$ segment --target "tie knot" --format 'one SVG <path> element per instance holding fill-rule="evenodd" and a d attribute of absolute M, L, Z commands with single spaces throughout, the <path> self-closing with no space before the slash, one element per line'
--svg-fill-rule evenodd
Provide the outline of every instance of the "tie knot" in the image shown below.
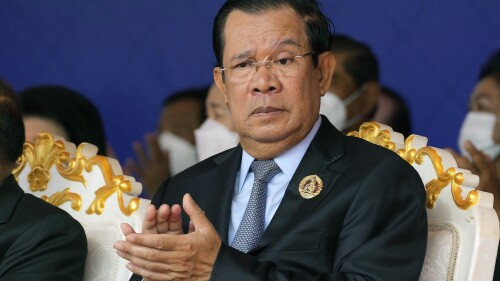
<path fill-rule="evenodd" d="M 274 160 L 256 160 L 251 164 L 251 168 L 255 175 L 255 180 L 257 181 L 264 182 L 268 182 L 276 175 L 281 172 L 281 170 Z"/>

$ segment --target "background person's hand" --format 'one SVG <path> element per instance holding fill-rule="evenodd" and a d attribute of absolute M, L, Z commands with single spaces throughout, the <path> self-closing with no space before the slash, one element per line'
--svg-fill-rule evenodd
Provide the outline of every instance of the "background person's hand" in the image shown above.
<path fill-rule="evenodd" d="M 479 176 L 480 180 L 477 189 L 483 191 L 489 192 L 493 194 L 495 198 L 494 203 L 494 207 L 500 217 L 500 176 L 493 161 L 490 157 L 479 150 L 470 142 L 466 140 L 464 147 L 471 156 L 471 160 L 450 149 L 446 149 L 455 157 L 458 167 L 469 170 L 473 173 Z"/>
<path fill-rule="evenodd" d="M 126 160 L 124 169 L 126 174 L 130 174 L 138 177 L 145 191 L 150 199 L 155 194 L 156 190 L 161 183 L 170 176 L 169 153 L 161 150 L 158 140 L 158 135 L 155 133 L 149 133 L 144 136 L 145 144 L 145 149 L 140 141 L 133 142 L 133 148 L 138 162 L 135 160 L 130 158 Z"/>

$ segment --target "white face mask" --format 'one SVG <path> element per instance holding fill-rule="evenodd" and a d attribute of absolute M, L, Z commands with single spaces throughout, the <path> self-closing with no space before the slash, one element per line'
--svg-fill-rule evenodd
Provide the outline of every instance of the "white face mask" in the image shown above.
<path fill-rule="evenodd" d="M 198 156 L 199 162 L 218 153 L 233 147 L 237 145 L 239 141 L 238 133 L 231 131 L 225 126 L 219 122 L 211 118 L 207 118 L 204 122 L 199 128 L 195 130 L 196 148 Z"/>
<path fill-rule="evenodd" d="M 341 131 L 346 128 L 348 128 L 357 122 L 361 118 L 361 114 L 357 114 L 351 118 L 352 119 L 347 120 L 347 112 L 346 107 L 357 99 L 362 94 L 364 89 L 364 85 L 361 86 L 349 96 L 346 99 L 342 100 L 334 93 L 329 91 L 322 97 L 321 102 L 320 109 L 320 113 L 326 116 L 329 120 L 337 129 Z"/>
<path fill-rule="evenodd" d="M 493 136 L 495 125 L 497 121 L 497 116 L 491 113 L 479 112 L 468 112 L 461 127 L 458 143 L 461 153 L 471 159 L 471 157 L 464 147 L 464 142 L 468 140 L 479 150 L 486 154 L 494 160 L 500 153 L 500 145 L 494 143 Z"/>
<path fill-rule="evenodd" d="M 158 140 L 161 149 L 168 152 L 169 154 L 170 171 L 172 176 L 180 172 L 196 163 L 196 154 L 195 147 L 190 143 L 184 139 L 172 133 L 167 131 L 163 131 L 159 136 Z"/>

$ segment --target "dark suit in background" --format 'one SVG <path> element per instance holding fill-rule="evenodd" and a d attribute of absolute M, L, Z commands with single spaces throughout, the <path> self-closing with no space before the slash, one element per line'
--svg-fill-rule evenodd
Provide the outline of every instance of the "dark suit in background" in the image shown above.
<path fill-rule="evenodd" d="M 259 247 L 248 254 L 244 254 L 228 246 L 228 229 L 231 212 L 231 204 L 242 153 L 240 146 L 210 158 L 192 167 L 163 184 L 152 201 L 157 208 L 164 203 L 171 205 L 181 203 L 184 193 L 190 193 L 204 211 L 222 238 L 223 242 L 210 280 L 354 280 L 407 281 L 418 280 L 424 259 L 427 237 L 427 224 L 424 187 L 418 173 L 395 153 L 360 139 L 344 136 L 323 117 L 321 127 L 309 147 L 291 181 L 279 207 L 263 236 Z M 324 184 L 322 192 L 312 199 L 303 199 L 298 192 L 299 183 L 305 176 L 319 175 Z M 183 216 L 184 232 L 188 229 L 189 217 Z"/>
<path fill-rule="evenodd" d="M 30 194 L 25 194 L 11 174 L 0 184 L 0 281 L 26 281 L 83 280 L 84 266 L 87 253 L 87 245 L 85 233 L 81 225 L 64 211 Z"/>

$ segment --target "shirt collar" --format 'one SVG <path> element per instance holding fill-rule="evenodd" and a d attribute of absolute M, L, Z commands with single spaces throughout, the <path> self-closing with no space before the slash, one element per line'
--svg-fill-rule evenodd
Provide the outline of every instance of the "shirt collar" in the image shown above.
<path fill-rule="evenodd" d="M 314 137 L 319 129 L 321 122 L 321 117 L 319 117 L 315 123 L 313 127 L 306 137 L 300 142 L 296 145 L 287 151 L 275 158 L 274 159 L 275 161 L 287 178 L 291 179 L 307 150 Z M 247 176 L 251 163 L 256 159 L 249 154 L 243 149 L 242 155 L 242 159 L 239 174 L 238 190 L 240 191 Z"/>

